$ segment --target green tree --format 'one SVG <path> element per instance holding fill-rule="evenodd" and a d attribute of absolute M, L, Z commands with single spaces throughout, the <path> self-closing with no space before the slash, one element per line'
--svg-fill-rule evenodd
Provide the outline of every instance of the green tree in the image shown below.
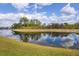
<path fill-rule="evenodd" d="M 36 19 L 32 19 L 31 21 L 30 19 L 29 26 L 30 26 L 35 28 L 41 26 L 41 22 L 40 21 Z"/>
<path fill-rule="evenodd" d="M 28 17 L 21 17 L 20 20 L 20 24 L 24 26 L 27 26 L 29 21 L 27 18 Z"/>
<path fill-rule="evenodd" d="M 14 23 L 11 27 L 11 28 L 16 29 L 21 27 L 21 24 L 19 23 Z"/>

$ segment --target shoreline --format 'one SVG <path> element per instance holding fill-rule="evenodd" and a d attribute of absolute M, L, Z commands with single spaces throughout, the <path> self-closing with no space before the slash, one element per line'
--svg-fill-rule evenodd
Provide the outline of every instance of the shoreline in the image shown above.
<path fill-rule="evenodd" d="M 79 29 L 13 29 L 13 31 L 18 32 L 27 32 L 25 33 L 32 32 L 60 32 L 58 33 L 62 32 L 63 34 L 63 32 L 70 33 L 74 33 L 72 32 L 77 33 L 79 33 Z"/>

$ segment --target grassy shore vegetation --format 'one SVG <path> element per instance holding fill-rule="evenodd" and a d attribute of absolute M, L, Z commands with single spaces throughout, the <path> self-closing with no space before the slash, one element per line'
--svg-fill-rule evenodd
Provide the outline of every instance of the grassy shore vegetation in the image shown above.
<path fill-rule="evenodd" d="M 68 33 L 73 33 L 71 32 L 79 33 L 79 29 L 15 29 L 12 31 L 23 33 L 38 33 L 43 32 L 41 33 L 46 32 L 54 32 L 65 33 L 65 32 Z"/>
<path fill-rule="evenodd" d="M 71 49 L 73 50 L 69 49 L 59 48 L 52 47 L 42 46 L 28 43 L 20 42 L 18 42 L 13 39 L 6 38 L 2 37 L 0 37 L 0 55 L 3 56 L 12 56 L 10 55 L 15 56 L 79 56 L 79 50 L 77 50 Z"/>

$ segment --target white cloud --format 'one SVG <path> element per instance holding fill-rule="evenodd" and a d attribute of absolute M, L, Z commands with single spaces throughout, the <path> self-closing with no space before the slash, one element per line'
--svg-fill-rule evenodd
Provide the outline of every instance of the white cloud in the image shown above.
<path fill-rule="evenodd" d="M 51 3 L 38 3 L 37 5 L 44 6 L 48 6 L 53 4 Z"/>
<path fill-rule="evenodd" d="M 36 4 L 35 8 L 37 9 L 41 9 L 45 6 L 48 6 L 53 4 L 51 3 L 36 3 L 35 6 Z"/>
<path fill-rule="evenodd" d="M 2 24 L 5 26 L 9 26 L 14 23 L 19 21 L 20 17 L 25 16 L 29 19 L 37 19 L 43 23 L 47 23 L 45 24 L 52 23 L 66 23 L 64 22 L 71 23 L 78 22 L 79 21 L 79 17 L 78 16 L 72 15 L 67 16 L 67 15 L 56 16 L 54 13 L 50 16 L 45 15 L 45 12 L 43 12 L 41 13 L 32 14 L 18 13 L 17 14 L 13 13 L 1 14 L 0 15 L 0 24 Z M 6 25 L 4 25 L 5 23 Z M 76 17 L 76 18 L 75 19 L 75 17 Z"/>
<path fill-rule="evenodd" d="M 17 13 L 8 13 L 4 14 L 0 13 L 0 26 L 3 26 L 1 25 L 5 26 L 9 26 L 14 23 L 19 21 L 20 17 L 25 16 L 29 19 L 37 19 L 43 23 L 47 23 L 45 24 L 52 23 L 66 23 L 64 22 L 70 23 L 74 23 L 79 21 L 79 15 L 66 15 L 56 16 L 54 12 L 51 16 L 47 16 L 46 13 L 47 12 L 42 12 L 40 13 L 34 13 L 30 14 L 20 13 L 15 14 Z"/>
<path fill-rule="evenodd" d="M 65 15 L 57 16 L 53 13 L 50 17 L 49 15 L 49 19 L 50 19 L 52 23 L 66 23 L 66 22 L 71 24 L 74 23 L 79 21 L 77 20 L 79 20 L 77 15 Z"/>
<path fill-rule="evenodd" d="M 0 24 L 4 26 L 10 26 L 12 24 L 17 22 L 19 22 L 20 17 L 24 16 L 27 17 L 28 19 L 37 19 L 43 23 L 49 23 L 50 22 L 48 16 L 45 15 L 45 12 L 42 13 L 36 13 L 37 14 L 33 13 L 33 14 L 17 13 L 16 15 L 15 13 L 6 13 L 6 14 L 2 14 L 2 13 L 0 13 Z M 5 23 L 6 22 L 6 23 Z M 4 24 L 5 24 L 5 25 Z M 8 25 L 7 25 L 8 24 Z"/>
<path fill-rule="evenodd" d="M 54 14 L 56 13 L 52 13 L 51 17 L 50 15 L 49 18 L 50 19 L 53 21 L 57 21 L 56 22 L 58 21 L 58 17 Z"/>
<path fill-rule="evenodd" d="M 22 16 L 21 13 L 16 14 L 12 13 L 5 13 L 7 14 L 0 13 L 0 26 L 6 26 L 4 27 L 9 26 L 11 26 L 13 23 L 17 23 L 19 20 L 20 16 Z"/>
<path fill-rule="evenodd" d="M 9 26 L 14 23 L 19 21 L 20 17 L 25 16 L 29 19 L 37 19 L 41 21 L 43 23 L 66 23 L 64 22 L 70 23 L 74 23 L 79 21 L 79 15 L 77 15 L 77 10 L 76 12 L 75 8 L 71 7 L 70 4 L 68 4 L 63 8 L 61 9 L 61 13 L 62 11 L 61 16 L 58 16 L 54 13 L 53 12 L 51 16 L 47 16 L 46 12 L 34 13 L 31 14 L 27 13 L 28 14 L 22 13 L 8 13 L 4 14 L 0 13 L 0 18 L 1 22 L 0 20 L 0 26 L 1 24 L 5 26 Z M 29 3 L 25 4 L 26 3 L 18 3 L 20 4 L 15 3 L 13 4 L 12 5 L 19 10 L 26 10 L 24 9 L 29 8 Z M 48 6 L 52 4 L 50 3 L 45 4 L 47 3 L 42 4 L 44 3 L 40 3 L 36 5 L 35 3 L 35 8 L 38 8 L 44 6 Z M 65 15 L 68 14 L 70 15 Z M 40 6 L 37 6 L 38 5 Z M 65 14 L 62 14 L 63 13 Z"/>
<path fill-rule="evenodd" d="M 20 10 L 24 10 L 25 8 L 29 8 L 29 3 L 12 3 L 13 8 L 14 7 L 20 11 Z"/>
<path fill-rule="evenodd" d="M 63 24 L 64 23 L 66 22 L 69 23 L 75 23 L 76 19 L 75 17 L 77 16 L 74 15 L 63 15 L 59 17 L 59 18 Z"/>
<path fill-rule="evenodd" d="M 47 17 L 51 20 L 52 23 L 66 23 L 64 22 L 70 23 L 74 23 L 78 21 L 79 21 L 78 15 L 77 14 L 77 10 L 76 12 L 75 8 L 71 7 L 70 4 L 68 4 L 63 8 L 61 10 L 61 15 L 59 16 L 55 15 L 55 14 L 54 12 L 51 16 Z M 67 15 L 68 14 L 70 15 Z"/>
<path fill-rule="evenodd" d="M 62 14 L 63 13 L 70 14 L 76 14 L 77 12 L 74 7 L 71 7 L 70 4 L 67 4 L 66 6 L 61 9 Z"/>
<path fill-rule="evenodd" d="M 42 22 L 43 23 L 47 23 L 45 24 L 51 23 L 51 19 L 49 19 L 49 18 L 46 14 L 46 12 L 42 12 L 40 13 L 36 13 L 34 17 L 35 18 Z"/>

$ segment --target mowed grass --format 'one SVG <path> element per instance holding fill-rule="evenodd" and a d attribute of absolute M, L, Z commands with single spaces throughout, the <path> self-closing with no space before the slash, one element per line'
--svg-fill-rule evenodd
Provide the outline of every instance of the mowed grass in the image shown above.
<path fill-rule="evenodd" d="M 79 50 L 74 50 L 61 48 L 49 47 L 37 45 L 28 43 L 21 42 L 17 42 L 16 40 L 2 37 L 0 37 L 0 55 L 3 56 L 79 56 Z"/>

